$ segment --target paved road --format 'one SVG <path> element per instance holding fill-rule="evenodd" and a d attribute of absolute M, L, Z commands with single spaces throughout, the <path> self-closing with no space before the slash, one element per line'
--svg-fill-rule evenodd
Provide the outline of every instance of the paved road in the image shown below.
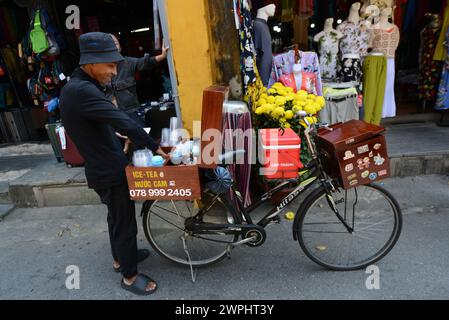
<path fill-rule="evenodd" d="M 405 215 L 403 235 L 394 251 L 380 263 L 380 290 L 367 290 L 365 283 L 368 276 L 364 271 L 345 273 L 337 273 L 324 270 L 309 261 L 301 251 L 298 244 L 292 241 L 291 222 L 286 221 L 269 229 L 269 239 L 264 247 L 255 249 L 243 247 L 234 251 L 231 260 L 227 260 L 218 265 L 199 271 L 196 284 L 191 282 L 189 270 L 171 264 L 155 254 L 141 265 L 141 271 L 147 272 L 159 282 L 160 290 L 151 299 L 168 300 L 193 299 L 197 300 L 250 299 L 298 300 L 303 299 L 449 299 L 449 232 L 449 178 L 443 175 L 392 180 L 385 183 L 402 205 Z M 101 206 L 35 209 L 17 209 L 0 224 L 0 299 L 137 299 L 119 288 L 120 276 L 112 271 L 105 217 L 107 211 Z M 65 288 L 66 268 L 69 264 L 79 266 L 81 275 L 80 290 L 69 291 Z M 148 247 L 141 230 L 139 237 L 139 247 Z"/>

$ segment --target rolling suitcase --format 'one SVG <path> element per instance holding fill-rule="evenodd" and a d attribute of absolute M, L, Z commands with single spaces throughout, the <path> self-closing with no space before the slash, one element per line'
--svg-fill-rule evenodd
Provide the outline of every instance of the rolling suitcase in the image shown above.
<path fill-rule="evenodd" d="M 59 139 L 61 147 L 64 160 L 69 168 L 74 167 L 80 167 L 85 165 L 85 160 L 78 150 L 76 146 L 70 137 L 66 132 L 63 126 L 60 126 L 57 131 L 57 135 Z"/>
<path fill-rule="evenodd" d="M 57 131 L 61 125 L 59 124 L 46 124 L 45 127 L 54 152 L 56 158 L 59 163 L 63 161 L 64 159 L 62 152 L 62 150 L 58 135 L 57 136 Z"/>

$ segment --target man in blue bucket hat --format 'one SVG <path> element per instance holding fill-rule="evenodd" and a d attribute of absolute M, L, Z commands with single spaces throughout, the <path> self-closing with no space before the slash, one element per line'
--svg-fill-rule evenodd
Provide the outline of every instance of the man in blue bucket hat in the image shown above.
<path fill-rule="evenodd" d="M 110 84 L 113 77 L 117 75 L 117 64 L 124 59 L 119 52 L 110 34 L 95 32 L 82 35 L 79 40 L 80 52 L 80 67 L 76 69 L 69 83 L 63 88 L 60 98 L 61 117 L 65 128 L 86 161 L 86 177 L 90 188 L 94 189 L 108 209 L 108 223 L 111 248 L 114 261 L 113 267 L 116 272 L 121 272 L 123 276 L 121 287 L 138 295 L 149 295 L 155 292 L 157 288 L 156 282 L 149 277 L 138 273 L 137 264 L 148 257 L 149 250 L 137 250 L 137 225 L 135 213 L 135 204 L 130 198 L 125 169 L 128 161 L 117 134 L 129 138 L 137 148 L 147 148 L 160 155 L 168 157 L 142 127 L 137 126 L 125 112 L 118 110 L 106 96 L 106 86 Z"/>

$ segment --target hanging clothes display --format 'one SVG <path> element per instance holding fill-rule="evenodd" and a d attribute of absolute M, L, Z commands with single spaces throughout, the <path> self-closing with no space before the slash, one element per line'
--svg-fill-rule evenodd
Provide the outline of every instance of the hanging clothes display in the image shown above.
<path fill-rule="evenodd" d="M 436 49 L 435 48 L 434 60 L 441 61 L 445 61 L 447 53 L 447 48 L 444 44 L 445 40 L 445 36 L 444 32 L 441 32 L 438 41 Z M 444 20 L 442 30 L 447 30 L 449 27 L 449 3 L 447 3 L 444 15 Z"/>
<path fill-rule="evenodd" d="M 385 93 L 384 97 L 384 101 L 382 111 L 382 118 L 389 118 L 396 117 L 396 113 L 397 107 L 396 108 L 395 89 L 395 58 L 387 58 L 387 73 Z"/>
<path fill-rule="evenodd" d="M 328 79 L 335 79 L 337 76 L 337 66 L 339 47 L 339 39 L 337 33 L 330 31 L 324 31 L 322 36 L 318 39 L 318 44 L 320 52 L 320 59 L 321 77 Z"/>
<path fill-rule="evenodd" d="M 323 89 L 322 85 L 322 81 L 320 65 L 318 55 L 314 52 L 307 52 L 299 51 L 299 64 L 300 64 L 302 68 L 302 72 L 311 73 L 315 74 L 316 76 L 316 89 L 317 95 L 322 96 Z"/>
<path fill-rule="evenodd" d="M 437 100 L 436 106 L 436 110 L 449 110 L 449 28 L 447 29 L 445 45 L 447 48 L 446 59 L 442 74 Z"/>
<path fill-rule="evenodd" d="M 367 27 L 365 23 L 361 22 L 357 24 L 350 21 L 345 21 L 337 27 L 337 30 L 341 32 L 344 36 L 340 42 L 340 49 L 342 57 L 341 62 L 338 66 L 338 74 L 342 82 L 348 82 L 352 81 L 361 83 L 363 75 L 362 65 L 363 63 L 363 59 L 368 53 L 368 48 L 371 35 L 371 31 Z"/>
<path fill-rule="evenodd" d="M 253 140 L 251 136 L 245 138 L 245 133 L 252 132 L 252 114 L 248 111 L 235 113 L 231 112 L 224 112 L 223 137 L 223 145 L 225 153 L 231 151 L 244 150 L 247 152 L 244 157 L 244 163 L 228 165 L 228 168 L 235 183 L 242 196 L 245 207 L 251 206 L 252 202 L 250 189 L 251 167 L 251 163 L 253 147 Z"/>
<path fill-rule="evenodd" d="M 326 105 L 320 113 L 320 121 L 326 123 L 330 124 L 343 123 L 352 120 L 359 120 L 359 109 L 357 103 L 358 92 L 357 92 L 356 88 L 342 89 L 324 88 L 323 93 L 326 101 Z"/>
<path fill-rule="evenodd" d="M 420 99 L 426 101 L 435 101 L 439 87 L 442 67 L 443 63 L 442 62 L 433 60 L 436 46 L 441 30 L 433 28 L 428 24 L 421 34 L 421 48 L 419 64 L 420 68 L 420 74 L 418 90 Z"/>
<path fill-rule="evenodd" d="M 387 30 L 381 29 L 374 29 L 373 34 L 373 52 L 378 53 L 382 53 L 387 59 L 387 76 L 382 115 L 383 118 L 396 117 L 395 84 L 395 54 L 400 42 L 400 31 L 396 25 L 392 28 Z"/>
<path fill-rule="evenodd" d="M 405 15 L 407 9 L 407 5 L 409 0 L 396 0 L 396 7 L 394 13 L 394 24 L 395 24 L 400 28 L 398 29 L 402 29 L 404 21 Z"/>
<path fill-rule="evenodd" d="M 269 83 L 268 87 L 270 88 L 275 82 L 279 81 L 280 78 L 285 75 L 287 76 L 293 73 L 293 67 L 296 63 L 296 52 L 293 50 L 291 50 L 286 53 L 275 55 L 273 59 L 273 65 Z"/>
<path fill-rule="evenodd" d="M 297 14 L 300 18 L 305 19 L 312 17 L 314 12 L 314 0 L 298 0 L 297 10 Z"/>
<path fill-rule="evenodd" d="M 257 79 L 257 73 L 255 63 L 255 50 L 253 41 L 252 36 L 252 21 L 249 3 L 248 4 L 248 0 L 234 0 L 234 10 L 236 18 L 238 25 L 240 42 L 241 58 L 241 69 L 243 81 L 245 89 L 247 89 L 249 85 L 255 83 Z"/>
<path fill-rule="evenodd" d="M 293 20 L 294 14 L 294 1 L 296 0 L 282 0 L 281 16 L 281 20 L 284 22 L 288 22 Z"/>
<path fill-rule="evenodd" d="M 256 18 L 253 23 L 254 39 L 254 45 L 256 52 L 256 57 L 257 67 L 263 83 L 266 87 L 268 85 L 271 71 L 273 63 L 272 39 L 269 27 L 267 21 L 262 19 Z"/>
<path fill-rule="evenodd" d="M 281 54 L 275 56 L 273 60 L 273 67 L 269 84 L 269 88 L 276 82 L 280 81 L 281 77 L 285 76 L 288 78 L 293 72 L 293 66 L 297 63 L 301 65 L 301 72 L 308 74 L 314 74 L 314 76 L 316 87 L 314 91 L 318 95 L 322 96 L 322 82 L 320 65 L 317 53 L 311 52 L 307 52 L 290 50 L 289 52 Z"/>
<path fill-rule="evenodd" d="M 348 54 L 343 57 L 339 66 L 338 73 L 340 78 L 342 82 L 353 82 L 360 83 L 362 79 L 363 74 L 362 63 L 359 55 L 352 55 Z"/>
<path fill-rule="evenodd" d="M 379 125 L 382 117 L 387 77 L 387 58 L 384 56 L 367 56 L 364 63 L 364 94 L 365 122 L 372 124 Z"/>

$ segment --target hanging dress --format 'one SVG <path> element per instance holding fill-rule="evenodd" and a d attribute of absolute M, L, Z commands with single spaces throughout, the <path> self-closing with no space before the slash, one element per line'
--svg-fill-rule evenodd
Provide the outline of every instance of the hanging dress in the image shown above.
<path fill-rule="evenodd" d="M 420 62 L 419 64 L 421 69 L 420 74 L 418 90 L 420 99 L 426 101 L 435 101 L 436 99 L 440 83 L 441 72 L 443 63 L 442 62 L 433 60 L 434 54 L 441 30 L 432 28 L 428 25 L 423 31 L 421 35 L 421 43 Z"/>
<path fill-rule="evenodd" d="M 439 89 L 437 101 L 435 109 L 439 110 L 448 110 L 449 108 L 449 50 L 447 50 L 445 65 L 443 69 L 443 71 Z M 449 28 L 446 34 L 446 40 L 445 44 L 448 49 L 449 47 Z"/>

